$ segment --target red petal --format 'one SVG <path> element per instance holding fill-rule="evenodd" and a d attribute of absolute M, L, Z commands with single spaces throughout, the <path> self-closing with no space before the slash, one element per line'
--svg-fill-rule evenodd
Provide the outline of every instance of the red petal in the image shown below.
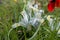
<path fill-rule="evenodd" d="M 51 1 L 48 5 L 48 10 L 49 12 L 53 12 L 55 7 L 55 2 L 52 3 Z"/>
<path fill-rule="evenodd" d="M 60 0 L 56 0 L 55 5 L 56 7 L 60 7 Z"/>

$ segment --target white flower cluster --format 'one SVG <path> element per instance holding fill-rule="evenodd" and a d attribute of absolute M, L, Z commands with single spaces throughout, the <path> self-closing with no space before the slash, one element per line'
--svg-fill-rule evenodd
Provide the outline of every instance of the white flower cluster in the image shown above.
<path fill-rule="evenodd" d="M 53 18 L 53 15 L 49 15 L 45 16 L 43 19 L 42 15 L 44 12 L 44 10 L 40 9 L 38 9 L 38 4 L 35 4 L 34 3 L 35 2 L 31 3 L 32 2 L 28 2 L 28 4 L 26 6 L 26 10 L 23 10 L 21 13 L 21 15 L 24 17 L 20 20 L 22 21 L 19 21 L 19 22 L 12 25 L 12 28 L 15 28 L 19 26 L 22 26 L 26 28 L 30 25 L 33 25 L 31 26 L 36 27 L 44 22 L 44 18 L 46 17 L 46 18 L 48 21 L 51 31 L 53 31 L 55 28 L 54 24 L 56 19 L 57 18 Z M 57 25 L 56 30 L 58 31 L 57 34 L 60 34 L 60 28 L 59 30 L 60 26 L 60 21 Z M 32 11 L 33 9 L 34 15 L 31 14 L 33 14 Z M 34 4 L 34 5 L 33 7 L 33 3 Z"/>
<path fill-rule="evenodd" d="M 43 22 L 45 21 L 45 18 L 46 18 L 46 20 L 48 20 L 48 23 L 49 23 L 49 28 L 50 28 L 50 30 L 49 29 L 47 29 L 45 27 L 46 31 L 48 31 L 50 33 L 50 31 L 54 31 L 56 29 L 58 35 L 60 35 L 60 22 L 57 23 L 57 27 L 55 28 L 54 23 L 55 23 L 56 18 L 53 18 L 53 15 L 46 15 L 43 18 L 42 15 L 44 14 L 44 10 L 41 9 L 38 9 L 38 4 L 34 4 L 34 2 L 31 3 L 29 0 L 27 5 L 26 5 L 26 9 L 23 9 L 23 11 L 21 12 L 21 14 L 23 18 L 21 19 L 21 21 L 18 22 L 19 22 L 12 25 L 12 28 L 9 30 L 9 32 L 8 32 L 8 37 L 9 37 L 10 33 L 15 28 L 19 26 L 22 26 L 22 27 L 28 28 L 27 30 L 30 30 L 29 26 L 30 27 L 31 24 L 35 28 L 38 27 L 35 33 L 34 34 L 29 40 L 31 40 L 32 38 L 34 38 L 39 30 L 40 29 L 40 27 L 38 27 L 40 25 L 41 26 L 41 24 L 43 24 Z M 33 13 L 32 13 L 32 10 L 33 10 Z M 34 7 L 33 4 L 34 4 Z M 33 0 L 34 1 L 34 0 Z M 33 15 L 32 15 L 33 14 Z M 60 36 L 59 37 L 60 37 Z"/>
<path fill-rule="evenodd" d="M 41 17 L 42 13 L 44 13 L 44 10 L 40 10 L 38 9 L 38 4 L 36 4 L 33 7 L 31 2 L 28 2 L 26 10 L 24 10 L 21 13 L 22 16 L 24 17 L 21 19 L 21 21 L 19 21 L 19 23 L 15 24 L 12 27 L 15 28 L 20 25 L 20 26 L 28 27 L 29 25 L 31 25 L 35 27 L 35 26 L 38 26 L 39 24 L 44 22 L 44 19 Z M 34 14 L 32 18 L 32 11 L 31 11 L 33 8 Z M 27 11 L 26 11 L 27 10 Z M 18 25 L 17 25 L 18 24 Z"/>
<path fill-rule="evenodd" d="M 59 34 L 60 36 L 60 21 L 58 22 L 56 27 L 56 29 L 54 25 L 55 22 L 54 21 L 60 18 L 55 19 L 57 18 L 52 19 L 54 18 L 50 18 L 54 16 L 48 15 L 47 18 L 48 22 L 49 20 L 49 25 L 52 31 L 54 30 L 54 27 L 56 30 L 58 35 Z"/>

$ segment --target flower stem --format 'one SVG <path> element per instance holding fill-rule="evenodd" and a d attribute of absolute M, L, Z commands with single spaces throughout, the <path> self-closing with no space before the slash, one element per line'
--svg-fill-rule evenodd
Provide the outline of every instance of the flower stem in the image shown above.
<path fill-rule="evenodd" d="M 38 32 L 40 28 L 41 24 L 40 24 L 38 28 L 32 37 L 27 40 L 32 40 L 36 35 Z"/>
<path fill-rule="evenodd" d="M 10 40 L 9 38 L 10 32 L 14 29 L 12 28 L 11 28 L 8 33 L 8 40 Z"/>

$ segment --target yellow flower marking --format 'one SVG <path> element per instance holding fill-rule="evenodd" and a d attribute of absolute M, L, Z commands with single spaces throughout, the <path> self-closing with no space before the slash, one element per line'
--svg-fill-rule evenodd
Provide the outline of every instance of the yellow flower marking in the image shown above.
<path fill-rule="evenodd" d="M 43 23 L 44 21 L 44 19 L 41 19 L 40 22 Z"/>
<path fill-rule="evenodd" d="M 51 18 L 50 17 L 52 16 L 48 15 L 47 18 L 48 22 Z"/>
<path fill-rule="evenodd" d="M 21 25 L 18 23 L 16 23 L 12 25 L 12 28 L 15 28 Z"/>
<path fill-rule="evenodd" d="M 58 31 L 58 34 L 60 34 L 60 28 Z"/>
<path fill-rule="evenodd" d="M 14 0 L 14 2 L 17 2 L 17 0 Z"/>

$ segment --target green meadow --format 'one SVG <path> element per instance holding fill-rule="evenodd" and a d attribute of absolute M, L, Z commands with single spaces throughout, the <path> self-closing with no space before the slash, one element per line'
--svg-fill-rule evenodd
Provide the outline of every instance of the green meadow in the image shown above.
<path fill-rule="evenodd" d="M 37 8 L 40 10 L 42 9 L 43 10 L 44 12 L 43 11 L 41 15 L 38 14 L 38 17 L 37 17 L 35 13 L 39 11 L 35 11 L 38 10 L 31 7 L 31 9 L 28 8 L 30 7 L 26 6 L 28 5 L 26 4 L 31 5 L 27 3 L 29 2 L 30 2 L 34 3 L 32 1 L 34 0 L 0 0 L 0 40 L 60 40 L 60 8 L 54 8 L 56 9 L 52 12 L 49 12 L 47 8 L 47 6 L 49 2 L 49 0 L 38 0 L 39 2 L 40 4 L 41 2 L 41 6 L 40 7 L 42 8 L 40 9 L 41 8 Z M 34 23 L 35 18 L 37 18 L 41 21 L 39 21 Z M 26 11 L 27 14 L 25 14 Z M 31 18 L 30 15 L 29 14 L 31 14 Z M 23 13 L 21 12 L 24 11 Z M 20 23 L 21 21 L 21 25 Z M 31 21 L 33 22 L 30 22 Z M 18 24 L 15 24 L 16 23 Z M 11 30 L 12 29 L 14 30 Z"/>

